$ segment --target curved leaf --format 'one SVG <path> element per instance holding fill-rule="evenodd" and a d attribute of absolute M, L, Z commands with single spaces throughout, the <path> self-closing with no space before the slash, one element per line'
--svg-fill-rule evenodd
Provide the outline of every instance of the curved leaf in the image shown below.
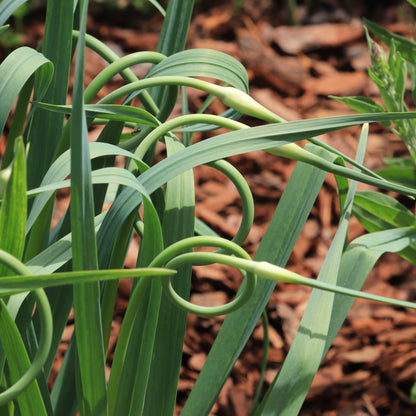
<path fill-rule="evenodd" d="M 2 132 L 13 104 L 21 89 L 28 80 L 40 67 L 44 66 L 45 69 L 43 75 L 39 81 L 39 99 L 45 93 L 51 79 L 53 71 L 53 66 L 50 61 L 45 58 L 42 54 L 31 48 L 27 47 L 22 47 L 13 51 L 0 65 L 0 132 Z"/>
<path fill-rule="evenodd" d="M 91 142 L 89 144 L 90 152 L 90 158 L 92 159 L 104 156 L 122 155 L 135 161 L 140 171 L 146 170 L 147 166 L 137 157 L 132 153 L 122 149 L 120 147 L 105 143 Z M 70 173 L 70 151 L 66 151 L 51 165 L 40 186 L 45 187 L 51 184 L 63 181 Z M 37 196 L 32 206 L 26 226 L 26 233 L 28 233 L 37 217 L 41 213 L 43 208 L 53 194 L 53 191 L 60 188 L 53 185 L 49 188 L 43 188 L 44 190 L 41 195 Z M 35 189 L 28 192 L 28 196 L 37 194 L 38 190 Z"/>
<path fill-rule="evenodd" d="M 0 4 L 0 25 L 3 25 L 14 12 L 23 4 L 28 0 L 3 0 Z"/>

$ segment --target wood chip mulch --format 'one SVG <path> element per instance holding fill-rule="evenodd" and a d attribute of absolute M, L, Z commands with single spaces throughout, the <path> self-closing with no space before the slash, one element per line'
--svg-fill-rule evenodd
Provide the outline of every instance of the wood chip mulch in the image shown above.
<path fill-rule="evenodd" d="M 363 15 L 395 32 L 413 38 L 414 26 L 403 20 L 406 10 L 401 2 L 347 2 L 349 7 L 341 8 L 338 1 L 300 3 L 298 13 L 302 26 L 289 25 L 286 10 L 275 2 L 263 0 L 258 2 L 246 2 L 239 12 L 227 1 L 214 1 L 195 12 L 187 47 L 210 48 L 226 52 L 241 61 L 247 69 L 251 86 L 250 93 L 257 100 L 288 120 L 330 116 L 353 113 L 343 105 L 329 99 L 328 95 L 362 95 L 380 101 L 375 86 L 370 82 L 366 69 L 370 62 L 362 24 L 359 17 Z M 300 414 L 304 416 L 383 415 L 411 416 L 416 414 L 416 404 L 409 401 L 410 388 L 416 380 L 416 312 L 371 302 L 357 300 L 313 382 L 310 392 Z M 295 163 L 260 152 L 251 154 L 233 157 L 231 161 L 246 177 L 256 201 L 255 224 L 246 243 L 247 251 L 255 252 Z M 329 175 L 291 256 L 288 268 L 309 277 L 317 276 L 337 227 L 339 212 L 334 178 Z M 278 371 L 288 351 L 308 300 L 310 289 L 293 285 L 278 284 L 267 307 L 270 320 L 270 349 L 265 383 L 267 388 Z M 238 227 L 240 216 L 240 205 L 237 193 L 227 179 L 207 166 L 195 170 L 197 189 L 196 214 L 223 236 L 231 238 Z M 259 369 L 262 353 L 262 328 L 258 325 L 225 385 L 211 415 L 244 416 L 248 414 L 259 377 Z M 99 15 L 90 18 L 89 31 L 123 53 L 156 49 L 160 19 L 156 17 L 142 19 L 132 12 L 113 16 L 113 20 Z M 193 385 L 224 318 L 203 318 L 190 315 L 184 347 L 184 355 L 178 394 L 178 415 Z M 388 254 L 382 256 L 363 287 L 366 291 L 400 299 L 415 300 L 416 288 L 416 268 L 396 255 Z M 220 266 L 195 269 L 191 301 L 206 305 L 222 304 L 233 297 L 241 281 L 239 273 Z M 370 130 L 366 165 L 373 169 L 382 165 L 381 158 L 405 154 L 403 142 L 375 124 Z M 354 156 L 359 134 L 359 128 L 349 128 L 320 138 L 350 156 Z M 121 284 L 111 343 L 114 344 L 129 294 L 129 282 Z M 91 76 L 105 65 L 93 54 L 88 54 L 87 77 Z M 30 39 L 41 37 L 42 29 L 35 21 L 27 29 L 26 36 Z M 363 228 L 352 218 L 349 236 L 350 240 L 363 233 Z M 135 241 L 126 264 L 134 267 L 137 245 Z M 190 97 L 190 106 L 197 106 L 201 98 L 197 93 Z M 63 355 L 71 330 L 70 325 L 60 350 Z M 121 81 L 116 79 L 108 88 L 113 88 Z M 409 207 L 415 209 L 411 202 L 404 200 Z M 221 103 L 214 111 L 222 112 Z M 137 67 L 139 75 L 146 69 Z"/>

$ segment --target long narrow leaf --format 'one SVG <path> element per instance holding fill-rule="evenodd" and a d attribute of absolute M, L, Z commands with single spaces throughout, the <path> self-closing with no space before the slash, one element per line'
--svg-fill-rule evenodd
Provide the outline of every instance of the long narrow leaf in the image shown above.
<path fill-rule="evenodd" d="M 65 104 L 68 91 L 69 73 L 72 56 L 72 22 L 73 0 L 53 0 L 48 2 L 47 12 L 45 24 L 45 33 L 42 45 L 42 52 L 54 65 L 55 69 L 51 83 L 45 95 L 38 95 L 36 86 L 35 99 L 54 104 Z M 30 144 L 28 159 L 28 168 L 29 188 L 38 186 L 53 158 L 58 144 L 63 127 L 64 115 L 49 112 L 42 110 L 37 110 L 31 126 L 29 138 Z"/>
<path fill-rule="evenodd" d="M 324 356 L 331 315 L 331 311 L 335 310 L 334 305 L 335 294 L 318 290 L 313 290 L 294 340 L 287 356 L 278 374 L 266 395 L 257 414 L 267 415 L 271 414 L 288 415 L 298 414 L 317 370 Z M 354 195 L 357 186 L 357 182 L 351 182 L 346 202 L 337 231 L 326 257 L 317 280 L 332 284 L 337 284 L 338 274 L 352 208 Z M 368 132 L 368 125 L 363 127 L 357 158 L 358 163 L 362 163 Z"/>
<path fill-rule="evenodd" d="M 88 136 L 83 91 L 84 86 L 85 32 L 88 4 L 88 0 L 80 3 L 81 16 L 80 33 L 78 44 L 74 83 L 72 125 L 71 146 L 71 211 L 72 245 L 73 254 L 72 260 L 73 270 L 94 270 L 98 268 L 95 234 L 94 215 L 91 176 L 91 163 L 89 155 Z M 101 314 L 99 300 L 99 283 L 81 283 L 74 286 L 74 293 L 75 327 L 80 377 L 80 385 L 77 389 L 81 415 L 107 415 L 107 407 L 105 371 L 105 358 L 102 334 Z"/>
<path fill-rule="evenodd" d="M 260 279 L 252 297 L 243 307 L 226 318 L 196 382 L 182 412 L 183 416 L 208 415 L 219 393 L 264 309 L 275 286 L 274 282 Z M 266 261 L 283 267 L 287 261 L 304 224 L 308 216 L 326 175 L 323 171 L 302 163 L 297 163 L 266 232 L 254 257 L 257 261 Z M 312 145 L 310 149 L 324 157 L 334 158 L 327 152 Z"/>
<path fill-rule="evenodd" d="M 161 282 L 157 280 L 150 281 L 141 279 L 134 284 L 132 294 L 124 319 L 116 349 L 109 384 L 109 415 L 123 414 L 128 415 L 142 413 L 153 351 L 161 293 Z M 159 218 L 153 206 L 149 203 L 148 199 L 144 199 L 144 213 L 143 218 L 144 222 L 143 233 L 137 263 L 138 267 L 149 266 L 152 260 L 163 248 L 162 230 Z"/>
<path fill-rule="evenodd" d="M 177 388 L 182 358 L 182 353 L 186 324 L 187 313 L 173 305 L 166 295 L 162 294 L 155 344 L 153 352 L 152 368 L 146 393 L 146 401 L 143 415 L 168 414 L 173 414 L 176 401 Z M 165 248 L 182 239 L 192 236 L 194 232 L 195 202 L 194 189 L 194 177 L 191 169 L 168 182 L 166 188 L 166 200 L 163 221 L 164 242 Z M 186 266 L 180 268 L 172 283 L 177 293 L 185 299 L 189 299 L 190 289 L 191 267 Z M 181 150 L 183 146 L 179 141 L 166 137 L 166 143 L 169 156 Z M 161 396 L 165 397 L 163 401 L 156 399 Z"/>
<path fill-rule="evenodd" d="M 6 355 L 9 372 L 8 377 L 11 385 L 18 382 L 25 374 L 29 369 L 31 364 L 19 332 L 3 301 L 4 300 L 0 300 L 0 335 L 4 351 Z M 37 382 L 33 381 L 29 386 L 17 399 L 17 405 L 21 414 L 37 416 L 46 415 L 46 411 L 42 399 Z"/>
<path fill-rule="evenodd" d="M 26 171 L 25 148 L 21 137 L 17 142 L 15 159 L 14 160 L 12 173 L 7 186 L 3 202 L 2 201 L 0 212 L 0 248 L 6 251 L 21 260 L 23 254 L 25 239 L 25 231 L 27 210 L 26 187 Z M 12 272 L 0 264 L 0 276 L 10 275 Z"/>

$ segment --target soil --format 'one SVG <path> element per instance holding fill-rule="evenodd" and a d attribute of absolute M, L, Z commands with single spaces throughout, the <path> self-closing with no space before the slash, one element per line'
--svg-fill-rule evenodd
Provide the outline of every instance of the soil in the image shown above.
<path fill-rule="evenodd" d="M 376 87 L 370 82 L 366 69 L 370 62 L 361 17 L 365 16 L 395 32 L 413 38 L 414 28 L 412 10 L 402 1 L 299 1 L 295 16 L 291 19 L 287 8 L 271 0 L 233 2 L 224 0 L 199 3 L 190 30 L 188 48 L 211 48 L 228 53 L 243 63 L 249 74 L 251 96 L 289 121 L 353 113 L 342 104 L 330 99 L 327 95 L 362 95 L 380 102 Z M 410 389 L 416 380 L 416 313 L 371 302 L 357 300 L 314 380 L 306 401 L 301 411 L 301 416 L 384 415 L 416 415 L 416 405 L 409 400 Z M 251 253 L 255 252 L 294 166 L 293 162 L 259 152 L 229 159 L 247 178 L 256 202 L 255 224 L 244 247 Z M 337 227 L 339 209 L 334 178 L 329 174 L 286 267 L 308 277 L 317 276 Z M 118 12 L 94 5 L 87 29 L 121 54 L 143 50 L 155 50 L 161 23 L 157 15 L 142 16 L 130 7 Z M 267 307 L 270 323 L 270 344 L 264 392 L 272 381 L 287 354 L 310 294 L 310 289 L 292 285 L 279 284 Z M 197 215 L 223 236 L 231 238 L 239 226 L 240 207 L 237 193 L 226 179 L 209 168 L 201 167 L 195 171 L 197 187 Z M 258 325 L 225 385 L 211 415 L 244 416 L 248 414 L 259 377 L 259 367 L 262 355 L 262 327 Z M 182 408 L 222 323 L 222 318 L 202 318 L 191 315 L 188 320 L 178 397 L 177 412 Z M 364 288 L 368 292 L 396 298 L 414 300 L 416 292 L 416 268 L 395 254 L 385 254 L 369 276 Z M 232 298 L 240 284 L 240 275 L 231 270 L 213 267 L 195 270 L 190 301 L 211 305 L 224 303 Z M 379 125 L 371 126 L 365 165 L 372 169 L 382 166 L 382 157 L 400 156 L 407 153 L 403 143 Z M 358 128 L 349 128 L 320 138 L 350 156 L 354 156 L 359 134 Z M 24 30 L 24 44 L 37 45 L 42 36 L 43 10 L 32 11 Z M 120 288 L 114 323 L 113 344 L 129 297 L 129 283 L 124 281 Z M 86 79 L 90 79 L 105 65 L 96 55 L 88 54 Z M 353 217 L 349 233 L 350 241 L 364 232 L 362 227 Z M 135 239 L 127 260 L 127 267 L 134 267 L 137 243 Z M 64 353 L 72 328 L 69 323 L 59 354 Z M 202 98 L 197 94 L 190 96 L 190 105 L 196 107 Z M 223 108 L 218 102 L 212 110 L 221 114 Z M 116 79 L 107 88 L 113 88 L 121 82 Z M 410 208 L 415 209 L 411 201 L 403 200 Z M 246 117 L 245 122 L 255 125 L 255 121 Z M 146 69 L 137 68 L 139 76 Z"/>

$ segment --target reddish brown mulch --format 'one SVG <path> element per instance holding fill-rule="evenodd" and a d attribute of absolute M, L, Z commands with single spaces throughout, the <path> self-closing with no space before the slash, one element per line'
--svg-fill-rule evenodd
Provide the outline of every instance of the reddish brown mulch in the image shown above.
<path fill-rule="evenodd" d="M 407 13 L 401 2 L 348 2 L 349 9 L 340 8 L 336 0 L 321 2 L 313 8 L 300 2 L 299 13 L 302 26 L 289 26 L 285 9 L 277 9 L 276 2 L 262 0 L 246 6 L 238 12 L 227 2 L 213 2 L 195 14 L 187 47 L 220 49 L 244 63 L 250 78 L 252 96 L 287 120 L 328 116 L 352 113 L 344 106 L 327 98 L 327 95 L 363 95 L 378 100 L 377 91 L 366 73 L 369 57 L 360 16 L 364 15 L 398 33 L 412 38 L 414 27 L 399 18 Z M 355 304 L 314 380 L 311 390 L 300 414 L 305 416 L 366 415 L 415 415 L 415 405 L 408 400 L 410 388 L 416 380 L 416 313 L 360 300 Z M 255 224 L 246 243 L 247 251 L 255 252 L 295 163 L 262 152 L 230 158 L 247 179 L 256 200 Z M 289 261 L 288 268 L 306 276 L 315 277 L 319 271 L 337 226 L 339 212 L 334 179 L 329 175 Z M 270 348 L 265 386 L 271 383 L 286 356 L 307 303 L 310 289 L 292 285 L 278 285 L 267 307 L 270 320 Z M 223 176 L 206 167 L 200 167 L 194 173 L 198 184 L 196 214 L 222 235 L 231 238 L 238 227 L 240 212 L 238 194 Z M 225 385 L 211 414 L 243 416 L 248 414 L 257 383 L 262 352 L 262 330 L 260 325 L 254 332 Z M 124 53 L 156 49 L 160 19 L 156 17 L 142 19 L 134 13 L 116 15 L 110 23 L 108 16 L 96 14 L 89 22 L 89 31 Z M 185 401 L 221 326 L 222 318 L 203 318 L 190 315 L 184 348 L 184 357 L 178 396 L 178 412 Z M 416 289 L 416 269 L 396 255 L 385 254 L 371 273 L 364 287 L 369 292 L 402 299 L 414 300 Z M 231 299 L 240 282 L 239 274 L 218 266 L 195 270 L 191 301 L 208 305 L 223 303 Z M 401 141 L 378 126 L 371 126 L 366 164 L 370 169 L 380 166 L 382 156 L 401 155 L 405 150 Z M 359 129 L 351 128 L 321 138 L 350 156 L 354 155 Z M 115 343 L 117 333 L 128 298 L 128 283 L 120 286 L 120 294 L 111 342 Z M 93 54 L 88 54 L 87 79 L 105 65 Z M 42 36 L 42 26 L 35 22 L 27 28 L 27 39 L 36 42 Z M 362 227 L 352 218 L 350 240 L 363 232 Z M 196 93 L 191 99 L 191 105 L 197 105 L 200 98 Z M 134 246 L 127 265 L 134 266 Z M 215 111 L 222 112 L 222 106 L 218 103 Z M 66 335 L 61 350 L 65 351 Z"/>

